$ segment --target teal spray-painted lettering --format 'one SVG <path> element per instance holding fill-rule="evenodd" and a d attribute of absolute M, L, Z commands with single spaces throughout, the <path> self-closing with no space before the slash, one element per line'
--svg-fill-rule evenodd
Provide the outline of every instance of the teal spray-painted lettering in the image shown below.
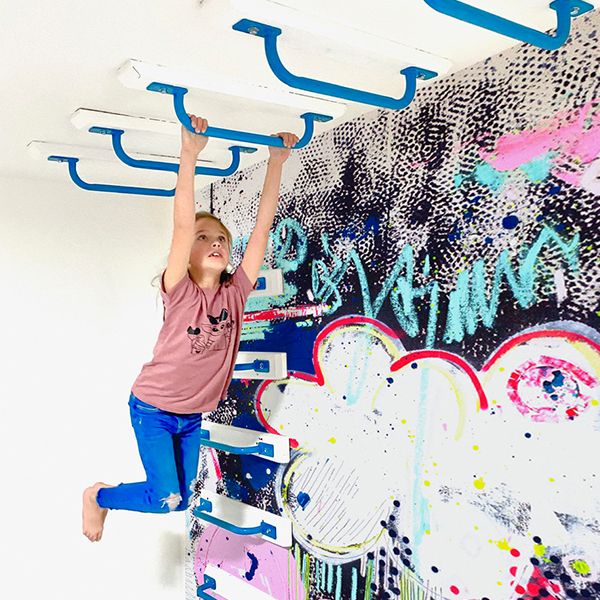
<path fill-rule="evenodd" d="M 493 326 L 498 310 L 500 296 L 504 281 L 519 306 L 524 309 L 528 308 L 536 302 L 536 289 L 541 269 L 540 254 L 544 248 L 554 246 L 560 251 L 569 267 L 577 272 L 578 267 L 579 234 L 575 234 L 571 240 L 565 241 L 552 229 L 544 227 L 537 239 L 529 249 L 522 251 L 517 273 L 514 269 L 508 251 L 504 250 L 496 260 L 491 288 L 488 293 L 485 261 L 477 260 L 472 267 L 459 273 L 455 289 L 449 293 L 447 320 L 443 338 L 446 343 L 463 341 L 465 334 L 474 335 L 479 323 L 488 328 Z"/>
<path fill-rule="evenodd" d="M 406 245 L 401 251 L 375 299 L 373 299 L 368 276 L 360 256 L 353 246 L 343 252 L 333 252 L 328 234 L 322 233 L 320 239 L 323 258 L 311 260 L 311 284 L 315 301 L 329 305 L 327 312 L 331 316 L 343 306 L 341 287 L 351 267 L 355 267 L 365 316 L 376 319 L 388 297 L 395 317 L 408 336 L 416 337 L 425 329 L 425 347 L 434 347 L 438 333 L 440 300 L 440 284 L 429 275 L 431 270 L 429 256 L 424 257 L 420 275 L 423 285 L 415 285 L 415 252 L 411 245 Z M 547 248 L 558 249 L 570 269 L 577 272 L 579 239 L 578 233 L 569 239 L 562 238 L 554 229 L 545 226 L 532 246 L 523 248 L 516 260 L 518 267 L 514 267 L 508 250 L 504 250 L 493 263 L 480 259 L 458 274 L 455 287 L 448 295 L 448 308 L 442 336 L 444 343 L 461 342 L 466 335 L 473 335 L 479 326 L 492 327 L 496 319 L 502 290 L 508 289 L 520 308 L 528 308 L 536 302 L 539 283 L 552 275 L 544 266 L 542 252 Z M 306 261 L 308 252 L 308 237 L 299 222 L 290 218 L 282 220 L 270 235 L 275 267 L 282 269 L 284 275 L 297 271 Z M 299 291 L 286 281 L 284 295 L 270 298 L 250 298 L 248 310 L 259 310 L 287 304 Z M 486 274 L 488 270 L 494 271 L 490 286 Z M 235 242 L 245 248 L 247 239 L 239 239 Z M 429 302 L 419 302 L 427 297 Z M 426 323 L 422 318 L 426 312 Z"/>

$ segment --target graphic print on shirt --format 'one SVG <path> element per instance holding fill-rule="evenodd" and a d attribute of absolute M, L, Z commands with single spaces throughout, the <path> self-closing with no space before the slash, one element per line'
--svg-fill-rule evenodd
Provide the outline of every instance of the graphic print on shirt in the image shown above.
<path fill-rule="evenodd" d="M 232 320 L 228 319 L 229 315 L 227 309 L 223 308 L 219 316 L 208 315 L 209 323 L 203 324 L 196 328 L 189 326 L 187 330 L 188 336 L 191 342 L 191 354 L 202 354 L 204 351 L 211 350 L 215 351 L 224 350 L 228 347 L 230 341 L 233 324 Z"/>

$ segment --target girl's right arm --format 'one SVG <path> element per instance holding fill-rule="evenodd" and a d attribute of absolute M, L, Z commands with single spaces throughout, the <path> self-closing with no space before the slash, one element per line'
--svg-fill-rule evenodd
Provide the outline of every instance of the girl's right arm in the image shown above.
<path fill-rule="evenodd" d="M 173 223 L 173 234 L 167 266 L 164 275 L 164 288 L 167 293 L 186 275 L 189 263 L 189 258 L 194 239 L 195 227 L 194 173 L 198 155 L 208 142 L 208 137 L 201 135 L 208 127 L 207 120 L 190 114 L 192 125 L 197 132 L 195 135 L 182 126 L 182 134 L 181 155 L 174 200 Z"/>

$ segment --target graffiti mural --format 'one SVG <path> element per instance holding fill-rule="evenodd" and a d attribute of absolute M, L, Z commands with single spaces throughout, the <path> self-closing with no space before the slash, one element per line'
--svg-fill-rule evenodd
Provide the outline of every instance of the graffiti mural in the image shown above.
<path fill-rule="evenodd" d="M 375 111 L 329 131 L 290 159 L 266 263 L 284 272 L 284 295 L 249 300 L 243 333 L 242 350 L 287 352 L 289 377 L 278 381 L 235 381 L 213 420 L 291 437 L 292 461 L 285 465 L 203 449 L 200 489 L 205 487 L 291 519 L 294 541 L 290 551 L 254 538 L 242 538 L 191 518 L 189 525 L 188 594 L 190 600 L 207 564 L 217 566 L 278 600 L 485 599 L 600 598 L 600 260 L 600 41 L 600 14 L 579 18 L 570 44 L 553 53 L 521 46 L 423 89 L 414 105 L 402 112 Z M 256 166 L 211 187 L 213 208 L 237 233 L 235 252 L 239 257 L 250 232 L 244 215 L 257 207 L 262 166 Z"/>

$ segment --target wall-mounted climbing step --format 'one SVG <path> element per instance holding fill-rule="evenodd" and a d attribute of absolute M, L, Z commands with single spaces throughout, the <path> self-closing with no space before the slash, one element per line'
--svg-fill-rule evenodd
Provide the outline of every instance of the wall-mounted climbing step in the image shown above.
<path fill-rule="evenodd" d="M 289 441 L 288 437 L 242 428 L 217 424 L 203 419 L 201 433 L 201 443 L 206 446 L 234 454 L 254 455 L 275 462 L 284 464 L 289 462 L 290 458 Z"/>
<path fill-rule="evenodd" d="M 287 355 L 283 352 L 261 352 L 239 351 L 235 365 L 233 378 L 238 379 L 282 379 L 288 376 L 287 367 Z"/>
<path fill-rule="evenodd" d="M 252 297 L 265 297 L 282 295 L 284 292 L 284 284 L 283 273 L 281 269 L 264 269 L 259 272 L 255 288 L 250 295 Z"/>
<path fill-rule="evenodd" d="M 204 490 L 199 498 L 197 507 L 192 510 L 193 515 L 200 519 L 239 535 L 254 535 L 283 547 L 290 547 L 292 540 L 292 531 L 291 522 L 287 519 L 231 499 L 227 497 Z"/>

